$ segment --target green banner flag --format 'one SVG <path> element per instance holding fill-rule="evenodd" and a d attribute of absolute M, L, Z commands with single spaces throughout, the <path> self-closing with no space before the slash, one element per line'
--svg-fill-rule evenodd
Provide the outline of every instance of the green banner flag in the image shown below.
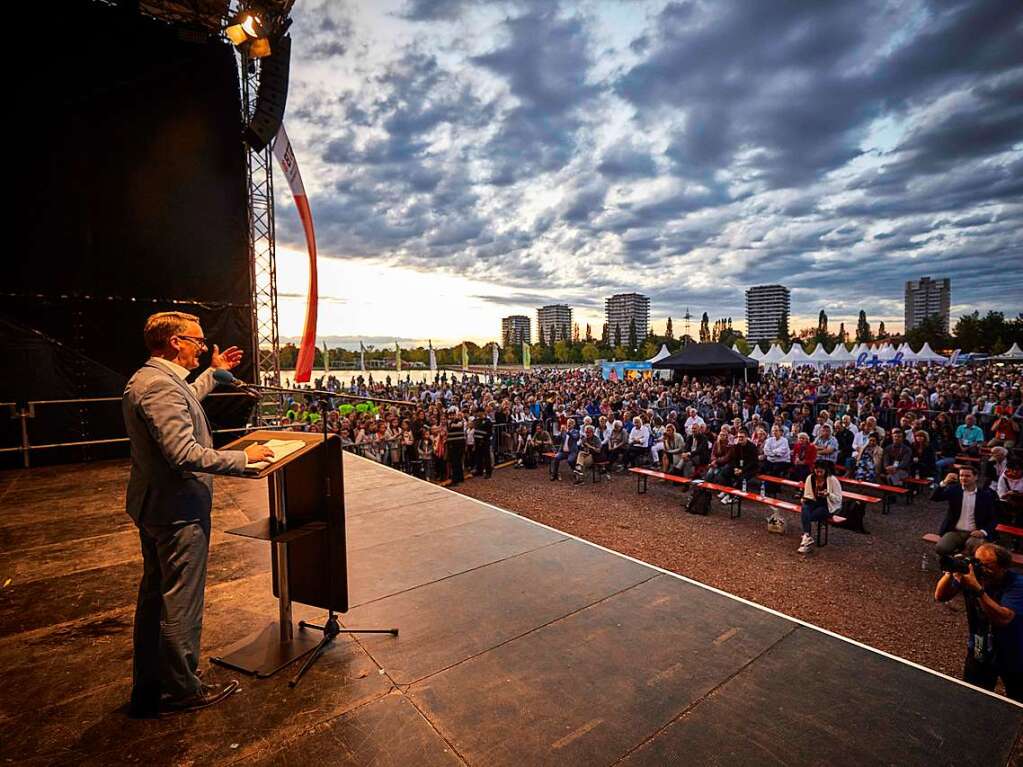
<path fill-rule="evenodd" d="M 522 341 L 522 356 L 523 368 L 528 371 L 531 367 L 531 352 L 530 345 L 526 341 Z"/>
<path fill-rule="evenodd" d="M 469 360 L 467 347 L 464 341 L 461 347 L 462 370 L 468 370 L 469 364 Z"/>
<path fill-rule="evenodd" d="M 399 372 L 401 371 L 401 351 L 400 347 L 397 342 L 395 342 L 396 350 L 396 371 Z"/>

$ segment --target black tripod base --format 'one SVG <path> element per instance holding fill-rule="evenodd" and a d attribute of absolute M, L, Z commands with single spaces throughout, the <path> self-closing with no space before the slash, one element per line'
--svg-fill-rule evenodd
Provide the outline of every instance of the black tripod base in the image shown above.
<path fill-rule="evenodd" d="M 309 629 L 323 631 L 323 637 L 308 656 L 295 676 L 289 683 L 289 687 L 294 688 L 306 673 L 337 636 L 343 633 L 348 634 L 389 634 L 393 636 L 398 636 L 399 628 L 375 629 L 342 628 L 336 616 L 331 611 L 325 624 L 321 626 L 303 621 L 299 621 L 298 625 L 300 630 Z"/>

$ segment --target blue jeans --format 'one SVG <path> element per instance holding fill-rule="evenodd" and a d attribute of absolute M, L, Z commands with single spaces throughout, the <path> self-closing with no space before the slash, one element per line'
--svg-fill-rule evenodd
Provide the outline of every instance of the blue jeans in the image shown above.
<path fill-rule="evenodd" d="M 939 481 L 941 480 L 943 476 L 955 462 L 955 457 L 949 457 L 937 459 L 935 464 L 936 468 L 936 475 Z"/>
<path fill-rule="evenodd" d="M 824 520 L 830 517 L 831 513 L 829 512 L 826 500 L 820 500 L 814 501 L 804 500 L 802 504 L 801 513 L 801 523 L 803 534 L 810 535 L 813 522 Z"/>

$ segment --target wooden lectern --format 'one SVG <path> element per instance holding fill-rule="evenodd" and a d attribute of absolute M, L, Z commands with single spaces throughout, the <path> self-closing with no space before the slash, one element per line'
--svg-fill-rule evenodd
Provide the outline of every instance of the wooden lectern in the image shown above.
<path fill-rule="evenodd" d="M 279 619 L 262 630 L 230 647 L 223 656 L 212 658 L 212 662 L 260 677 L 266 677 L 317 648 L 320 638 L 314 634 L 294 631 L 291 610 L 292 601 L 337 612 L 348 611 L 347 566 L 341 443 L 336 434 L 324 439 L 323 433 L 255 431 L 227 445 L 223 449 L 241 450 L 250 445 L 271 440 L 299 440 L 306 443 L 304 447 L 259 471 L 247 475 L 254 480 L 268 479 L 269 513 L 267 518 L 225 532 L 266 541 L 271 545 L 273 592 L 279 601 Z"/>

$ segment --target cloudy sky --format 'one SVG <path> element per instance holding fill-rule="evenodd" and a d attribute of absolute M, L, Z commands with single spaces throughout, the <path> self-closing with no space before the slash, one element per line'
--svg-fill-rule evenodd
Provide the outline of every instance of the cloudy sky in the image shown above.
<path fill-rule="evenodd" d="M 605 295 L 634 290 L 651 295 L 655 328 L 689 311 L 744 320 L 744 288 L 775 281 L 791 287 L 796 327 L 813 322 L 822 307 L 836 324 L 865 308 L 870 319 L 901 328 L 904 280 L 924 275 L 952 277 L 954 314 L 991 308 L 1023 312 L 1023 4 L 1016 0 L 812 1 L 600 2 L 484 2 L 480 0 L 299 0 L 294 10 L 292 79 L 286 121 L 311 199 L 320 249 L 320 334 L 487 340 L 497 337 L 499 317 L 565 301 L 599 334 Z M 288 197 L 281 195 L 277 213 L 282 336 L 300 334 L 307 274 L 301 230 Z"/>

